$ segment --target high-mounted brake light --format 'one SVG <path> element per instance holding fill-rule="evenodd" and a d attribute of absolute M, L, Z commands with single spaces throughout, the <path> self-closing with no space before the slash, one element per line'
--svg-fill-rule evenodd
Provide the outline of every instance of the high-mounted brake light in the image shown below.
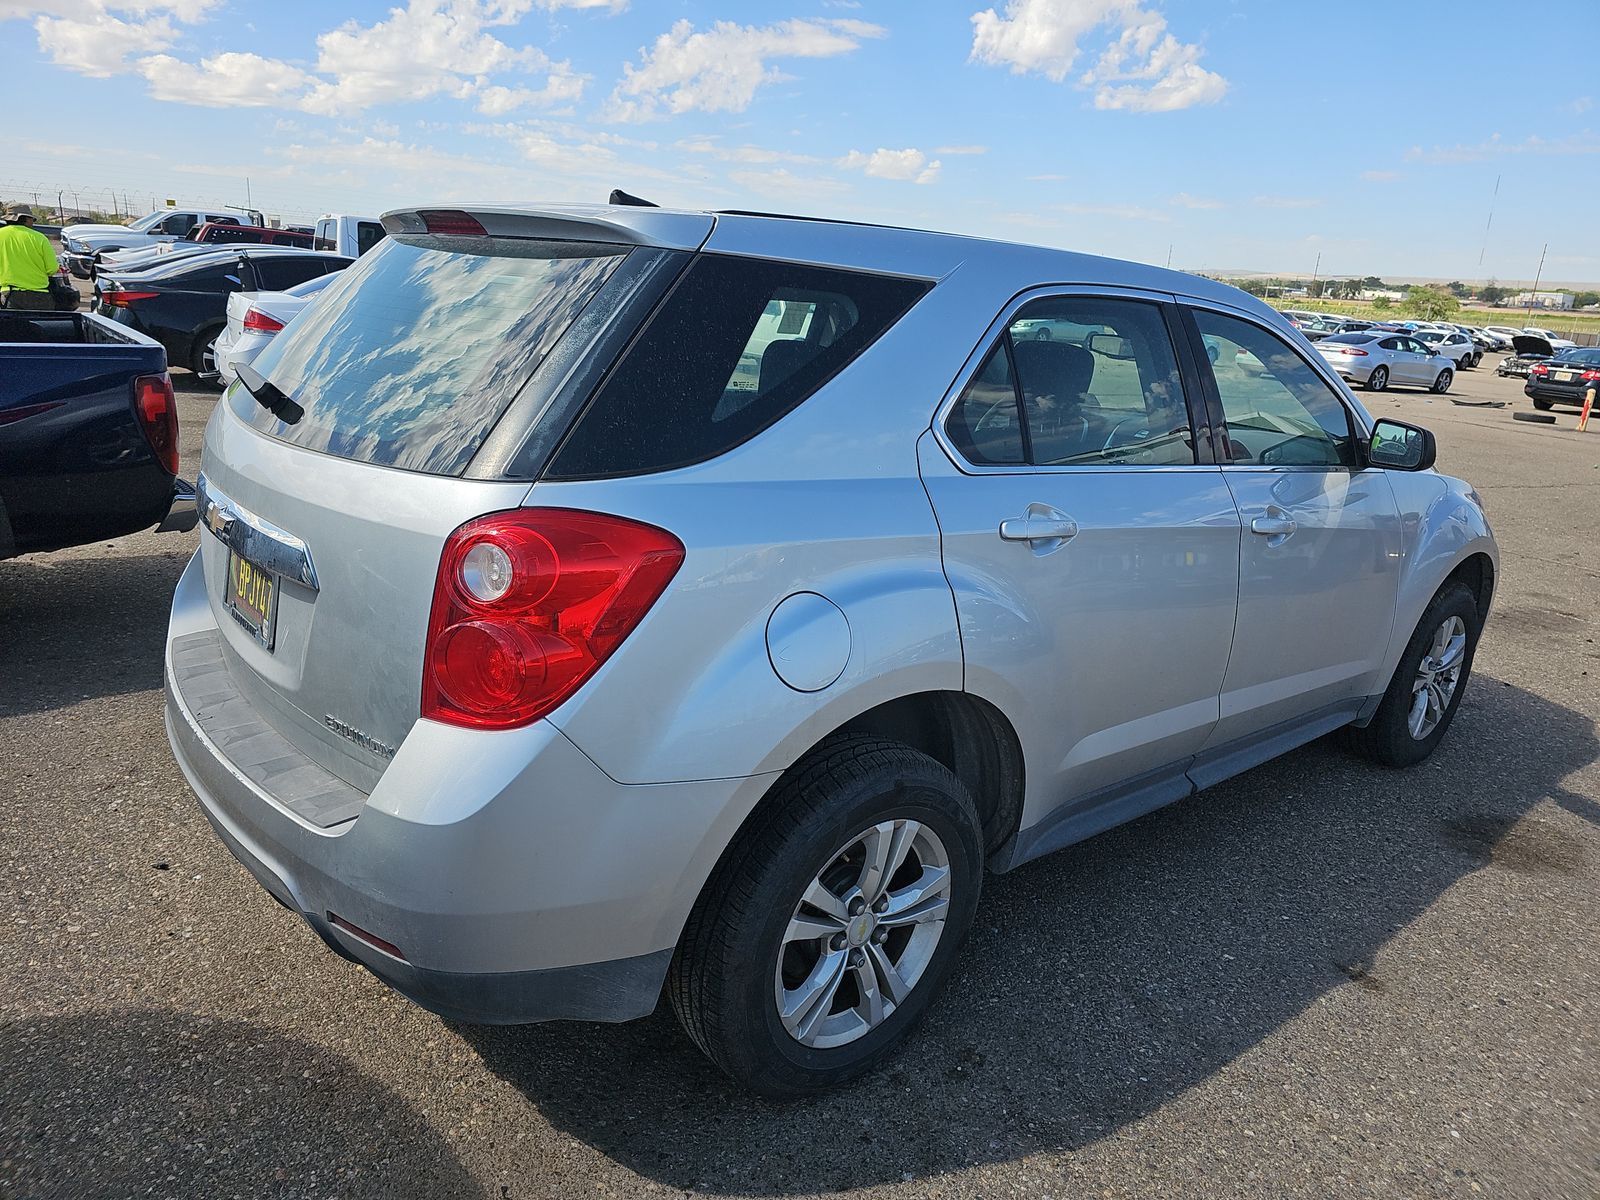
<path fill-rule="evenodd" d="M 428 233 L 440 235 L 486 236 L 486 230 L 478 220 L 466 212 L 458 210 L 419 210 L 417 215 L 421 218 Z"/>
<path fill-rule="evenodd" d="M 424 717 L 466 727 L 500 729 L 525 725 L 551 712 L 574 693 L 632 632 L 665 589 L 684 559 L 682 542 L 663 529 L 618 517 L 574 510 L 532 508 L 492 514 L 470 521 L 451 534 L 441 555 L 425 649 L 421 711 Z"/>
<path fill-rule="evenodd" d="M 166 472 L 176 476 L 179 466 L 179 432 L 174 391 L 169 374 L 138 376 L 133 382 L 134 405 L 143 433 Z"/>
<path fill-rule="evenodd" d="M 275 333 L 284 329 L 284 322 L 253 306 L 248 308 L 242 322 L 242 328 L 247 331 Z"/>

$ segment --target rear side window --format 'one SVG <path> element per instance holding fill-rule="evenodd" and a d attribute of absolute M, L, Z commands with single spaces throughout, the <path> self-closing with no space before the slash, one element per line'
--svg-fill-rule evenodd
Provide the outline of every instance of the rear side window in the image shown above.
<path fill-rule="evenodd" d="M 930 282 L 791 263 L 704 254 L 694 262 L 583 413 L 546 473 L 549 478 L 587 478 L 648 473 L 705 461 L 738 446 L 789 413 L 862 353 L 932 286 Z"/>
<path fill-rule="evenodd" d="M 374 222 L 363 221 L 358 223 L 357 230 L 357 255 L 363 255 L 378 244 L 387 235 L 382 225 Z M 328 249 L 337 249 L 331 245 Z"/>
<path fill-rule="evenodd" d="M 497 239 L 473 240 L 471 253 L 462 252 L 459 239 L 391 237 L 333 283 L 339 302 L 315 305 L 263 351 L 253 366 L 302 410 L 293 422 L 282 421 L 263 408 L 239 385 L 229 397 L 235 412 L 255 427 L 292 444 L 362 462 L 438 474 L 460 474 L 523 383 L 624 258 L 627 247 L 568 242 Z"/>

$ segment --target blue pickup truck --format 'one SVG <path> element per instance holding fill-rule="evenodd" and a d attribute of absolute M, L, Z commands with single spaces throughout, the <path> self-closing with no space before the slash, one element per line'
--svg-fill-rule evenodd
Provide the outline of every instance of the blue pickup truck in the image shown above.
<path fill-rule="evenodd" d="M 76 545 L 159 526 L 163 530 L 191 529 L 195 523 L 193 487 L 178 477 L 178 415 L 163 347 L 149 337 L 93 314 L 0 310 L 0 558 Z"/>

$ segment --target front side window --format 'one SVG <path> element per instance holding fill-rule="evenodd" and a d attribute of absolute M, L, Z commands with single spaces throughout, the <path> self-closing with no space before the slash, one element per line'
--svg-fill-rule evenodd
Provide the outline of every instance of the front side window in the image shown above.
<path fill-rule="evenodd" d="M 549 467 L 550 478 L 588 478 L 647 473 L 702 462 L 740 445 L 800 405 L 890 328 L 933 285 L 926 281 L 769 260 L 707 254 L 697 257 L 579 418 Z"/>
<path fill-rule="evenodd" d="M 975 465 L 1024 462 L 1040 466 L 1190 465 L 1196 462 L 1187 404 L 1162 311 L 1146 302 L 1088 297 L 1051 297 L 1032 302 L 1020 310 L 952 410 L 945 429 L 958 450 Z"/>
<path fill-rule="evenodd" d="M 1277 466 L 1356 467 L 1357 459 L 1348 413 L 1330 386 L 1279 337 L 1252 323 L 1204 310 L 1194 310 L 1194 317 L 1205 342 L 1216 344 L 1220 351 L 1210 365 L 1225 420 L 1225 462 Z"/>

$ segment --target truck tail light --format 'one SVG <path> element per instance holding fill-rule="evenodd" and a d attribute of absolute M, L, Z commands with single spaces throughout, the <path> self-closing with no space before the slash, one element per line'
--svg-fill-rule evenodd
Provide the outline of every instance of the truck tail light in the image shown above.
<path fill-rule="evenodd" d="M 168 374 L 139 376 L 133 382 L 134 406 L 143 432 L 157 458 L 169 474 L 176 475 L 179 467 L 179 431 L 174 391 Z"/>
<path fill-rule="evenodd" d="M 525 725 L 551 712 L 576 691 L 636 628 L 681 566 L 685 551 L 680 541 L 665 530 L 623 518 L 575 510 L 531 508 L 491 514 L 466 523 L 451 534 L 441 554 L 425 648 L 421 710 L 424 717 L 471 728 L 500 729 Z"/>
<path fill-rule="evenodd" d="M 284 322 L 251 305 L 247 310 L 243 319 L 242 328 L 247 331 L 275 333 L 284 329 Z"/>

